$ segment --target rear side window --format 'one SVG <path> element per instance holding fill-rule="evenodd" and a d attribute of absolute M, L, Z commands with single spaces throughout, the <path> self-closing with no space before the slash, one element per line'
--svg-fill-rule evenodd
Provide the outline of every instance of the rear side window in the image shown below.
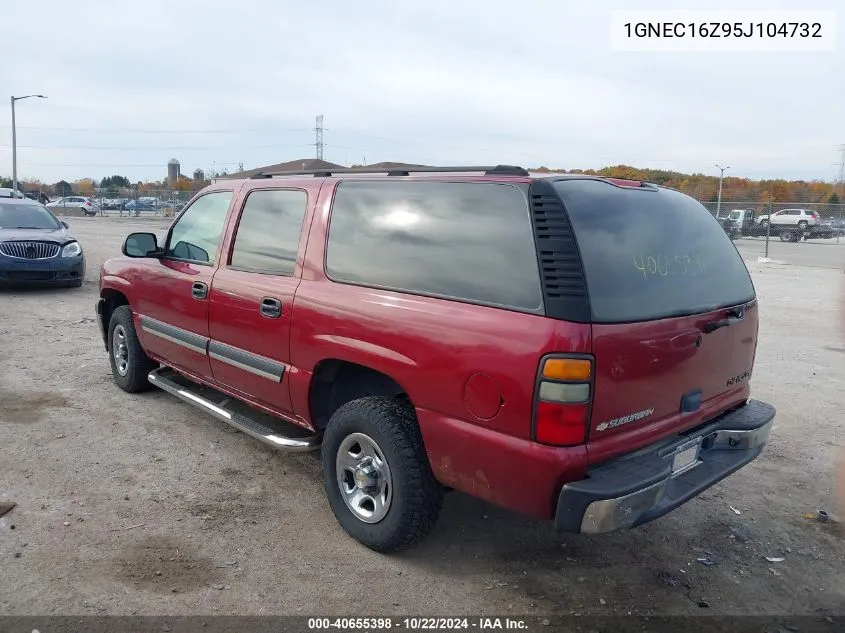
<path fill-rule="evenodd" d="M 326 259 L 327 274 L 332 280 L 407 292 L 538 312 L 543 307 L 536 253 L 525 194 L 518 187 L 493 183 L 395 182 L 347 182 L 340 183 L 336 192 L 331 216 Z"/>
<path fill-rule="evenodd" d="M 307 193 L 301 190 L 258 190 L 250 193 L 246 200 L 237 229 L 230 267 L 250 271 L 293 276 L 307 201 Z"/>
<path fill-rule="evenodd" d="M 755 292 L 748 272 L 739 254 L 722 227 L 702 205 L 689 196 L 667 189 L 630 189 L 595 180 L 578 180 L 556 181 L 554 186 L 566 207 L 582 258 L 594 322 L 612 323 L 644 321 L 699 313 L 745 302 L 754 298 Z"/>

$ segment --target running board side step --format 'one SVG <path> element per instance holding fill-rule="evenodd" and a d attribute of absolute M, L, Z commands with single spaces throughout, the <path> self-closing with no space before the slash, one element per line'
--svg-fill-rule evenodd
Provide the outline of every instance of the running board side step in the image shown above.
<path fill-rule="evenodd" d="M 204 411 L 251 437 L 274 448 L 290 452 L 307 452 L 319 449 L 322 439 L 320 435 L 304 435 L 300 437 L 282 435 L 279 429 L 235 410 L 229 404 L 232 399 L 223 394 L 212 389 L 195 384 L 168 367 L 161 367 L 148 373 L 148 379 L 151 384 Z M 210 391 L 223 398 L 222 402 L 216 403 L 200 393 Z M 278 426 L 288 426 L 307 433 L 307 430 L 280 420 Z M 259 413 L 263 417 L 270 417 Z"/>

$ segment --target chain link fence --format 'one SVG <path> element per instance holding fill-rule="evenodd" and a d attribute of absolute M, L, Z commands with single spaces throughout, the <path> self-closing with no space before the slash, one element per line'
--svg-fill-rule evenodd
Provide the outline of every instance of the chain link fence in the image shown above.
<path fill-rule="evenodd" d="M 769 257 L 770 241 L 838 244 L 845 243 L 845 204 L 818 202 L 814 203 L 781 201 L 766 202 L 730 199 L 719 202 L 701 202 L 721 224 L 733 240 L 747 239 L 754 240 L 765 240 L 764 257 Z"/>
<path fill-rule="evenodd" d="M 127 217 L 158 216 L 171 217 L 177 214 L 197 192 L 169 189 L 134 189 L 110 190 L 101 189 L 87 195 L 68 193 L 64 196 L 52 196 L 51 208 L 57 215 L 68 216 L 112 216 Z M 86 205 L 84 200 L 89 200 L 90 206 Z"/>

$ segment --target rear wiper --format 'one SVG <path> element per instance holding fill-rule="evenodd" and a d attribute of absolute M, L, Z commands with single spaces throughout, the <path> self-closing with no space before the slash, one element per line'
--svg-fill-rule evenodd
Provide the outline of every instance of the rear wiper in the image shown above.
<path fill-rule="evenodd" d="M 711 333 L 717 330 L 743 321 L 744 319 L 744 308 L 740 306 L 729 311 L 729 318 L 719 320 L 706 323 L 704 327 L 704 333 Z"/>

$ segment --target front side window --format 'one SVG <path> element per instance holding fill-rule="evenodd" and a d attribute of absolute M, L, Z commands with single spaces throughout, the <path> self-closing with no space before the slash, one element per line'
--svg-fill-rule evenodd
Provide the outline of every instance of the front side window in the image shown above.
<path fill-rule="evenodd" d="M 214 263 L 218 246 L 225 227 L 228 209 L 233 195 L 233 191 L 218 191 L 201 196 L 190 206 L 172 227 L 165 255 L 170 258 L 208 264 Z"/>
<path fill-rule="evenodd" d="M 332 280 L 528 311 L 539 311 L 543 306 L 537 257 L 525 193 L 517 187 L 493 183 L 346 181 L 338 186 L 332 208 L 326 258 L 326 272 Z"/>
<path fill-rule="evenodd" d="M 258 190 L 250 193 L 245 203 L 238 226 L 233 249 L 230 266 L 236 269 L 284 275 L 293 275 L 307 203 L 307 193 L 301 190 Z"/>

